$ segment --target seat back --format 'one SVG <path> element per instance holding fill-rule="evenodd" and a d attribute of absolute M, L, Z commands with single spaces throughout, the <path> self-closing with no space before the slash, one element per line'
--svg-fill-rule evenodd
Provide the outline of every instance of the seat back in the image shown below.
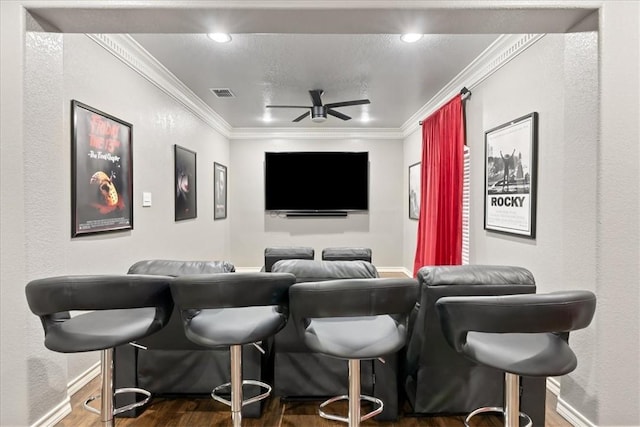
<path fill-rule="evenodd" d="M 372 252 L 370 248 L 360 247 L 331 247 L 323 249 L 322 254 L 322 260 L 332 261 L 339 260 L 361 260 L 369 262 L 372 262 Z"/>
<path fill-rule="evenodd" d="M 370 359 L 396 352 L 405 345 L 407 320 L 417 298 L 418 288 L 416 280 L 407 278 L 377 278 L 373 279 L 347 279 L 318 282 L 304 282 L 293 285 L 289 290 L 292 320 L 300 338 L 312 349 L 335 357 L 359 359 L 364 358 Z M 312 327 L 314 320 L 331 318 L 331 322 L 322 322 L 324 333 L 306 333 L 308 327 Z M 340 333 L 347 324 L 357 328 L 348 334 Z M 371 325 L 384 326 L 384 335 L 376 336 L 377 329 Z M 363 323 L 355 318 L 369 318 Z M 339 346 L 334 344 L 345 339 L 350 343 L 341 342 Z M 321 342 L 328 331 L 327 342 Z M 387 328 L 393 323 L 393 332 Z M 336 336 L 344 337 L 334 341 Z"/>
<path fill-rule="evenodd" d="M 266 247 L 264 253 L 264 271 L 268 272 L 272 271 L 272 267 L 278 260 L 293 259 L 300 259 L 313 260 L 315 255 L 314 249 L 310 247 L 294 246 L 288 246 L 286 247 Z"/>
<path fill-rule="evenodd" d="M 154 259 L 150 260 L 142 260 L 135 263 L 128 269 L 128 274 L 139 274 L 171 276 L 176 277 L 185 275 L 202 274 L 227 273 L 235 272 L 235 266 L 231 263 L 227 261 L 198 261 Z M 137 343 L 149 349 L 182 350 L 192 349 L 199 350 L 206 349 L 192 342 L 185 337 L 178 307 L 174 307 L 171 317 L 166 327 L 156 333 L 137 341 Z"/>
<path fill-rule="evenodd" d="M 459 354 L 449 346 L 442 332 L 435 304 L 441 297 L 459 295 L 499 295 L 536 293 L 536 285 L 532 273 L 525 268 L 512 266 L 478 265 L 465 265 L 463 266 L 442 266 L 424 267 L 419 270 L 417 276 L 420 286 L 420 295 L 412 316 L 404 363 L 404 389 L 414 412 L 422 414 L 457 413 L 468 413 L 479 407 L 501 405 L 503 377 L 499 371 L 476 364 Z"/>
<path fill-rule="evenodd" d="M 371 278 L 378 278 L 379 274 L 375 266 L 369 262 L 360 260 L 348 261 L 344 260 L 336 261 L 321 261 L 293 259 L 295 260 L 282 260 L 275 263 L 272 268 L 272 272 L 283 272 L 290 273 L 296 276 L 296 282 L 310 282 L 340 279 Z"/>
<path fill-rule="evenodd" d="M 172 312 L 173 304 L 169 288 L 172 278 L 165 276 L 131 275 L 69 275 L 45 278 L 30 281 L 25 288 L 26 297 L 30 310 L 41 319 L 45 334 L 45 346 L 53 351 L 64 352 L 73 352 L 102 350 L 114 347 L 157 331 L 166 325 Z M 124 319 L 128 317 L 145 316 L 136 322 L 128 323 Z M 70 316 L 70 311 L 90 311 L 74 317 Z"/>

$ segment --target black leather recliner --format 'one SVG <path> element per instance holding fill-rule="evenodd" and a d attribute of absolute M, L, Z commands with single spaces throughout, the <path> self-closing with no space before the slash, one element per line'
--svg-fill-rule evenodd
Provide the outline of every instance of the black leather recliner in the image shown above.
<path fill-rule="evenodd" d="M 459 354 L 449 346 L 442 332 L 436 308 L 437 299 L 445 296 L 530 294 L 536 292 L 535 280 L 531 272 L 524 268 L 512 266 L 467 265 L 422 267 L 417 276 L 420 286 L 420 296 L 410 322 L 410 333 L 403 361 L 403 387 L 414 416 L 426 415 L 466 414 L 480 407 L 502 405 L 504 377 L 501 371 L 475 363 Z M 544 378 L 522 377 L 521 408 L 532 417 L 534 425 L 544 425 L 545 413 L 546 382 Z"/>
<path fill-rule="evenodd" d="M 285 400 L 305 399 L 312 400 L 323 400 L 334 396 L 347 394 L 348 388 L 348 362 L 317 353 L 307 347 L 297 333 L 294 325 L 290 323 L 274 337 L 274 394 Z M 320 261 L 295 259 L 277 261 L 272 268 L 272 272 L 293 273 L 296 277 L 296 282 L 314 282 L 338 279 L 360 279 L 379 278 L 378 272 L 374 265 L 365 261 Z M 397 353 L 382 356 L 384 363 L 378 360 L 369 360 L 361 362 L 361 383 L 362 393 L 381 399 L 385 404 L 384 411 L 375 418 L 379 420 L 395 420 L 398 415 L 398 385 L 397 370 L 398 364 Z"/>
<path fill-rule="evenodd" d="M 372 252 L 370 248 L 360 247 L 329 247 L 322 250 L 321 256 L 322 260 L 330 261 L 343 260 L 362 260 L 372 262 Z"/>
<path fill-rule="evenodd" d="M 313 260 L 315 256 L 314 248 L 302 246 L 283 246 L 281 247 L 267 247 L 264 251 L 264 265 L 262 270 L 266 272 L 270 272 L 273 266 L 277 261 L 291 259 L 300 259 Z"/>
<path fill-rule="evenodd" d="M 133 343 L 116 347 L 114 354 L 114 380 L 116 388 L 129 387 L 141 387 L 157 395 L 171 396 L 200 395 L 209 395 L 216 386 L 229 382 L 230 378 L 229 362 L 230 358 L 228 347 L 222 347 L 218 350 L 200 346 L 186 338 L 179 310 L 175 306 L 170 320 L 163 330 Z M 143 260 L 133 264 L 129 269 L 128 274 L 162 275 L 175 277 L 196 274 L 235 273 L 235 267 L 231 262 L 223 261 Z M 265 341 L 262 346 L 267 352 L 264 356 L 250 344 L 246 346 L 242 360 L 245 377 L 259 379 L 270 378 L 270 370 L 271 344 Z M 260 417 L 264 402 L 256 402 L 243 407 L 242 416 L 250 418 Z M 139 409 L 120 414 L 120 416 L 136 417 L 143 410 Z M 131 397 L 117 395 L 116 400 L 119 405 L 126 404 Z"/>

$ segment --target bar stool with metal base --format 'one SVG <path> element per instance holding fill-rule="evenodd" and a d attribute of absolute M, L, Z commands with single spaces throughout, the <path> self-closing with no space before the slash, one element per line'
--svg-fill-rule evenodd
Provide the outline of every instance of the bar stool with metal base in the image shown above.
<path fill-rule="evenodd" d="M 319 414 L 322 418 L 348 423 L 349 427 L 358 427 L 360 423 L 382 412 L 385 403 L 379 399 L 361 394 L 360 369 L 360 361 L 380 358 L 381 356 L 395 353 L 405 345 L 406 339 L 408 316 L 415 304 L 418 294 L 418 284 L 414 279 L 388 278 L 377 278 L 373 279 L 346 279 L 317 282 L 306 282 L 293 285 L 290 289 L 290 303 L 292 318 L 299 334 L 310 349 L 325 355 L 348 360 L 349 368 L 349 390 L 347 395 L 333 397 L 320 405 Z M 323 409 L 332 403 L 341 400 L 348 400 L 348 416 L 344 417 L 328 413 Z M 374 409 L 361 416 L 361 400 L 373 403 Z"/>
<path fill-rule="evenodd" d="M 169 320 L 173 307 L 170 289 L 171 277 L 136 275 L 78 275 L 74 276 L 62 276 L 33 280 L 26 285 L 26 298 L 31 311 L 40 317 L 45 333 L 44 345 L 49 349 L 63 354 L 101 350 L 101 395 L 89 398 L 84 404 L 85 409 L 100 415 L 102 426 L 114 426 L 114 415 L 147 404 L 152 394 L 141 388 L 126 388 L 113 390 L 113 348 L 147 336 L 161 329 Z M 143 400 L 118 408 L 114 408 L 114 395 L 128 392 L 145 395 Z M 88 404 L 99 397 L 101 402 L 100 410 Z M 70 311 L 90 311 L 72 317 Z"/>
<path fill-rule="evenodd" d="M 465 420 L 465 426 L 469 426 L 470 419 L 476 415 L 489 412 L 503 413 L 506 427 L 519 427 L 521 417 L 528 427 L 532 425 L 530 418 L 520 411 L 519 390 L 520 376 L 543 377 L 564 375 L 573 371 L 577 365 L 577 358 L 568 344 L 569 332 L 588 327 L 593 317 L 596 305 L 596 296 L 590 291 L 563 291 L 544 294 L 507 295 L 501 296 L 461 296 L 441 297 L 436 304 L 444 335 L 450 345 L 458 352 L 477 363 L 503 371 L 505 375 L 504 408 L 494 407 L 480 408 L 470 413 Z"/>
<path fill-rule="evenodd" d="M 254 344 L 271 337 L 284 327 L 288 319 L 288 289 L 295 281 L 295 276 L 287 273 L 250 272 L 252 273 L 228 273 L 189 275 L 177 277 L 171 285 L 173 299 L 181 314 L 186 337 L 198 345 L 214 348 L 224 346 L 230 346 L 231 382 L 215 387 L 211 394 L 214 399 L 231 407 L 232 421 L 234 427 L 240 427 L 242 423 L 242 406 L 262 400 L 271 394 L 271 385 L 255 380 L 242 380 L 242 344 Z M 265 392 L 248 399 L 243 399 L 243 385 L 251 385 L 263 388 Z M 231 400 L 226 399 L 221 395 L 224 390 L 230 388 Z"/>

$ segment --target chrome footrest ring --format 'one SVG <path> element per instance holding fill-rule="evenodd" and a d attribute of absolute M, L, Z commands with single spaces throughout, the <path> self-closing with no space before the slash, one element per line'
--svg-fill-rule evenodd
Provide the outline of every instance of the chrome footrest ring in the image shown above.
<path fill-rule="evenodd" d="M 144 405 L 150 401 L 151 397 L 151 393 L 146 390 L 138 388 L 121 388 L 114 391 L 114 396 L 118 394 L 127 393 L 133 393 L 145 395 L 146 397 L 144 400 L 127 405 L 119 408 L 115 408 L 112 415 L 116 415 Z M 100 393 L 99 395 L 91 396 L 84 402 L 83 407 L 87 410 L 98 415 L 102 414 L 100 410 L 89 405 L 89 403 L 101 397 Z"/>
<path fill-rule="evenodd" d="M 464 422 L 465 427 L 470 427 L 469 423 L 470 419 L 476 415 L 491 412 L 496 412 L 502 414 L 504 417 L 504 408 L 500 407 L 482 407 L 475 410 L 469 414 L 466 418 Z M 532 427 L 533 425 L 531 418 L 527 414 L 520 412 L 519 414 L 520 418 L 524 418 L 526 421 L 525 427 Z"/>
<path fill-rule="evenodd" d="M 318 411 L 320 417 L 331 420 L 340 422 L 349 423 L 348 417 L 344 417 L 336 415 L 326 413 L 321 409 L 337 401 L 345 400 L 349 399 L 348 395 L 339 395 L 341 396 L 336 396 L 329 399 L 320 404 Z M 368 401 L 378 406 L 376 408 L 366 414 L 361 416 L 360 421 L 364 421 L 373 417 L 379 414 L 383 411 L 384 407 L 383 401 L 377 398 L 369 396 L 364 395 L 360 395 L 360 400 Z"/>
<path fill-rule="evenodd" d="M 257 402 L 266 398 L 271 394 L 272 388 L 270 385 L 260 381 L 254 380 L 243 380 L 242 385 L 251 385 L 260 387 L 266 390 L 265 392 L 256 396 L 243 400 L 242 406 Z M 228 383 L 223 384 L 216 387 L 212 390 L 211 395 L 213 399 L 226 405 L 231 407 L 231 401 L 224 398 L 219 395 L 220 391 L 223 389 L 232 387 L 229 381 Z"/>

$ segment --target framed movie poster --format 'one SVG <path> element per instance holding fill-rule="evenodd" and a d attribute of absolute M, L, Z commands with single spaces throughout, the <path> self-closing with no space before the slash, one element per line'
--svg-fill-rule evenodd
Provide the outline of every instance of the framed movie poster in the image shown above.
<path fill-rule="evenodd" d="M 221 164 L 214 162 L 214 220 L 221 219 L 225 219 L 227 216 L 227 167 Z"/>
<path fill-rule="evenodd" d="M 71 179 L 72 227 L 72 237 L 95 233 L 126 230 L 133 229 L 132 174 L 132 125 L 124 121 L 72 99 L 72 175 Z"/>
<path fill-rule="evenodd" d="M 485 205 L 484 226 L 486 230 L 511 234 L 535 239 L 536 217 L 536 199 L 538 119 L 538 114 L 534 112 L 485 132 Z"/>
<path fill-rule="evenodd" d="M 419 219 L 420 206 L 421 196 L 421 163 L 419 162 L 413 164 L 409 166 L 409 217 L 411 219 Z"/>
<path fill-rule="evenodd" d="M 175 221 L 197 218 L 197 197 L 196 174 L 196 153 L 178 145 L 174 145 L 175 171 Z"/>

